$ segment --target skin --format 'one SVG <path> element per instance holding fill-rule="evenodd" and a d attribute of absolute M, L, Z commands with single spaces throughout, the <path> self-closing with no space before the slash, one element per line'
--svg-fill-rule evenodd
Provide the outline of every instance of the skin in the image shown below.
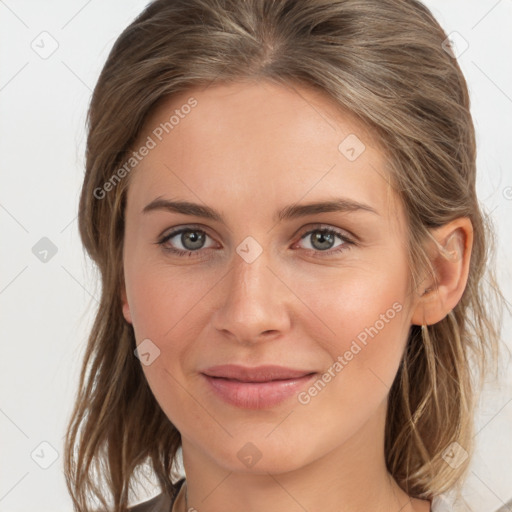
<path fill-rule="evenodd" d="M 384 456 L 384 433 L 387 398 L 403 352 L 411 324 L 436 323 L 458 303 L 466 282 L 472 238 L 470 221 L 461 218 L 433 232 L 440 245 L 446 244 L 456 257 L 444 258 L 434 244 L 430 249 L 438 274 L 438 287 L 422 296 L 424 289 L 435 284 L 425 277 L 421 290 L 411 291 L 406 249 L 405 212 L 389 184 L 385 154 L 362 124 L 315 90 L 257 82 L 195 88 L 161 103 L 147 120 L 139 138 L 140 146 L 155 128 L 193 95 L 199 103 L 138 165 L 130 176 L 125 217 L 123 315 L 134 328 L 137 344 L 148 337 L 161 351 L 151 365 L 141 367 L 161 408 L 181 433 L 188 490 L 188 505 L 200 512 L 262 511 L 429 511 L 430 501 L 411 499 L 387 473 Z M 207 387 L 198 371 L 212 365 L 231 363 L 252 366 L 275 364 L 324 373 L 366 327 L 372 326 L 396 302 L 403 307 L 311 402 L 303 406 L 294 397 L 275 407 L 258 410 L 239 409 L 222 401 Z M 289 204 L 314 202 L 342 196 L 371 206 L 378 214 L 362 211 L 318 213 L 276 223 L 274 213 Z M 191 257 L 173 255 L 155 243 L 173 228 L 193 225 L 207 233 L 204 243 Z M 164 210 L 141 211 L 157 197 L 205 204 L 222 214 L 226 223 Z M 308 231 L 327 227 L 357 237 L 356 244 L 348 244 L 335 236 L 323 252 Z M 337 147 L 349 134 L 355 134 L 367 149 L 352 162 Z M 249 264 L 235 249 L 249 236 L 256 240 L 263 252 Z M 253 467 L 246 467 L 236 455 L 250 441 L 262 457 Z M 166 246 L 189 250 L 179 234 L 168 241 Z M 345 243 L 344 251 L 332 253 Z"/>

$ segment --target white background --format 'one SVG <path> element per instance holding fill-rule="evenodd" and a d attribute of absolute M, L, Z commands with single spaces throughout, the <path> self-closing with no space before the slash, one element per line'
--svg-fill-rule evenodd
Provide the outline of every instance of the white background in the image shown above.
<path fill-rule="evenodd" d="M 90 95 L 110 49 L 116 38 L 145 6 L 145 0 L 78 0 L 30 1 L 0 0 L 0 167 L 1 171 L 0 218 L 2 233 L 0 287 L 1 335 L 0 374 L 0 512 L 28 511 L 51 512 L 72 511 L 62 472 L 62 442 L 78 381 L 79 366 L 99 294 L 97 278 L 82 249 L 77 230 L 77 206 L 84 169 L 85 117 Z M 447 32 L 457 31 L 470 45 L 458 59 L 469 84 L 478 139 L 479 197 L 497 225 L 499 242 L 498 260 L 500 283 L 509 301 L 512 296 L 510 263 L 512 256 L 512 143 L 509 139 L 512 133 L 512 0 L 430 0 L 426 2 Z M 465 491 L 476 512 L 492 512 L 512 497 L 512 380 L 510 369 L 497 387 L 487 389 L 478 418 L 477 450 Z M 44 60 L 31 48 L 46 30 L 58 43 L 57 51 Z M 44 264 L 31 251 L 42 237 L 50 238 L 58 252 Z M 511 322 L 507 317 L 503 338 L 510 348 Z M 56 452 L 56 461 L 45 470 L 38 464 L 51 463 L 52 449 L 41 442 L 49 443 Z"/>

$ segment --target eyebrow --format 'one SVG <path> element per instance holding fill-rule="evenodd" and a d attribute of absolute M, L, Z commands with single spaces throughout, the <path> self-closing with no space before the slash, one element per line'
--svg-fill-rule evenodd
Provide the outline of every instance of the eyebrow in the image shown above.
<path fill-rule="evenodd" d="M 290 220 L 314 214 L 338 212 L 341 213 L 358 211 L 369 212 L 377 215 L 381 215 L 375 209 L 365 204 L 345 198 L 338 198 L 331 200 L 301 204 L 292 204 L 285 207 L 276 213 L 274 220 L 279 221 Z M 224 223 L 226 222 L 220 213 L 210 207 L 186 201 L 173 201 L 159 197 L 148 204 L 142 211 L 143 214 L 158 210 L 162 210 L 181 214 L 194 216 Z"/>

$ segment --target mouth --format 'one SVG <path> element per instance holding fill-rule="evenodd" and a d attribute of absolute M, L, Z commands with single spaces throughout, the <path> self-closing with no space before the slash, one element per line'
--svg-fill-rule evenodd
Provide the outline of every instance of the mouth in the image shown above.
<path fill-rule="evenodd" d="M 315 372 L 311 370 L 302 370 L 273 365 L 264 365 L 256 367 L 247 367 L 229 364 L 230 365 L 222 365 L 211 367 L 201 372 L 207 376 L 250 383 L 257 383 L 282 380 L 296 379 Z"/>
<path fill-rule="evenodd" d="M 261 409 L 273 407 L 292 397 L 312 380 L 316 373 L 310 370 L 300 370 L 271 365 L 250 368 L 236 365 L 224 365 L 209 368 L 201 372 L 211 391 L 225 402 L 233 406 L 246 409 Z"/>

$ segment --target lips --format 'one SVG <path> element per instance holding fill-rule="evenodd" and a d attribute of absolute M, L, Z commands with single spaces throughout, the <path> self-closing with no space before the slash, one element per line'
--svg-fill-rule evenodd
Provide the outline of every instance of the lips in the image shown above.
<path fill-rule="evenodd" d="M 219 365 L 207 369 L 202 372 L 207 376 L 235 380 L 249 383 L 266 382 L 278 380 L 286 380 L 299 378 L 315 372 L 308 370 L 293 369 L 274 365 L 269 365 L 254 367 L 245 367 L 237 365 Z"/>
<path fill-rule="evenodd" d="M 201 372 L 206 382 L 209 391 L 229 405 L 244 409 L 265 409 L 277 406 L 297 393 L 311 382 L 317 373 L 306 370 L 300 370 L 271 365 L 250 368 L 236 365 L 222 365 L 209 368 Z"/>

